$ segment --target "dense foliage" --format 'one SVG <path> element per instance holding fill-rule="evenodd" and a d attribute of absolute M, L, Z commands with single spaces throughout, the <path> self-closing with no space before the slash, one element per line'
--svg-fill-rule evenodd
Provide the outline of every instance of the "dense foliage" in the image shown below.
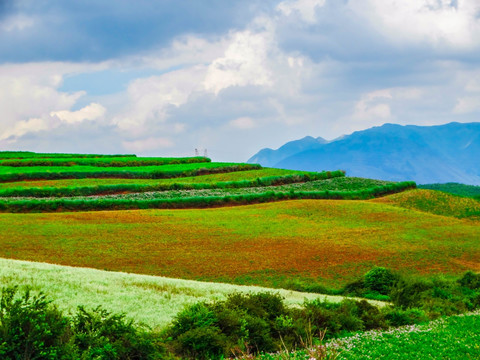
<path fill-rule="evenodd" d="M 171 325 L 161 334 L 143 328 L 126 319 L 124 314 L 112 314 L 100 307 L 90 310 L 80 307 L 73 316 L 67 317 L 57 310 L 44 295 L 31 295 L 29 291 L 19 298 L 16 288 L 3 288 L 0 304 L 0 355 L 6 359 L 158 359 L 173 355 L 195 359 L 219 359 L 227 356 L 276 351 L 280 349 L 290 350 L 308 345 L 305 340 L 324 334 L 326 339 L 345 336 L 361 331 L 421 323 L 445 315 L 452 315 L 480 308 L 480 274 L 468 272 L 456 281 L 436 280 L 428 282 L 404 278 L 384 268 L 374 268 L 361 279 L 345 288 L 345 292 L 388 294 L 393 304 L 379 308 L 363 300 L 346 299 L 338 304 L 318 299 L 304 302 L 302 307 L 287 307 L 279 295 L 271 293 L 241 294 L 231 294 L 226 300 L 198 303 L 188 306 L 175 317 Z"/>
<path fill-rule="evenodd" d="M 111 314 L 100 307 L 90 310 L 80 307 L 74 317 L 67 317 L 57 310 L 44 295 L 31 295 L 28 290 L 20 297 L 16 296 L 18 290 L 14 287 L 2 289 L 0 304 L 0 358 L 5 359 L 111 359 L 158 359 L 162 357 L 163 349 L 158 340 L 158 335 L 152 332 L 135 325 L 122 314 Z"/>

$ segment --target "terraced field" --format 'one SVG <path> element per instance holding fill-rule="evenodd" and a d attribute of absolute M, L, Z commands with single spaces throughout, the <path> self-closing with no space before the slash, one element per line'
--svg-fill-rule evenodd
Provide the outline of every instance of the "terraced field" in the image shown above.
<path fill-rule="evenodd" d="M 26 154 L 21 154 L 16 159 L 12 153 L 0 154 L 0 212 L 42 212 L 108 210 L 158 208 L 199 208 L 267 202 L 290 199 L 365 199 L 396 192 L 415 186 L 414 182 L 396 183 L 356 178 L 345 178 L 342 171 L 328 171 L 319 173 L 276 169 L 265 169 L 256 164 L 216 163 L 202 157 L 188 158 L 138 158 L 133 156 L 85 157 L 73 153 L 71 158 L 64 154 L 58 158 L 45 154 L 37 154 L 29 158 Z"/>

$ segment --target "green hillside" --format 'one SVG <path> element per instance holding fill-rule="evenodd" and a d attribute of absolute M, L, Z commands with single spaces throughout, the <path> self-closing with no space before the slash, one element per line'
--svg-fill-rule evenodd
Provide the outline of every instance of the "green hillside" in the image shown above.
<path fill-rule="evenodd" d="M 441 191 L 457 195 L 469 197 L 473 197 L 479 199 L 480 199 L 480 186 L 469 185 L 457 183 L 445 183 L 441 184 L 424 184 L 417 186 L 422 189 L 427 189 Z"/>

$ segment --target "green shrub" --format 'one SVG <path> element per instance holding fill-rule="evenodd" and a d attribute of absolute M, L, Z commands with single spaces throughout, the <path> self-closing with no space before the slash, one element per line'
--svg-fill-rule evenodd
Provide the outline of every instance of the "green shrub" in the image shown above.
<path fill-rule="evenodd" d="M 70 351 L 70 332 L 69 321 L 48 301 L 44 295 L 32 295 L 28 289 L 22 297 L 16 299 L 17 287 L 3 288 L 0 303 L 0 358 L 5 359 L 59 359 L 66 358 Z"/>
<path fill-rule="evenodd" d="M 404 309 L 415 307 L 422 307 L 422 301 L 428 296 L 427 292 L 433 288 L 433 284 L 424 280 L 400 279 L 392 289 L 390 293 L 390 297 L 393 303 L 397 306 Z"/>
<path fill-rule="evenodd" d="M 405 310 L 397 308 L 390 308 L 385 311 L 385 318 L 388 324 L 395 327 L 416 324 L 430 320 L 426 313 L 422 310 L 417 308 L 412 308 Z"/>
<path fill-rule="evenodd" d="M 456 281 L 462 286 L 472 290 L 480 289 L 480 274 L 477 274 L 471 271 L 468 271 L 463 275 L 464 276 Z"/>
<path fill-rule="evenodd" d="M 382 295 L 388 295 L 398 278 L 392 271 L 383 267 L 375 267 L 364 275 L 364 283 L 366 288 Z"/>
<path fill-rule="evenodd" d="M 89 359 L 151 359 L 158 358 L 158 350 L 154 344 L 155 338 L 153 334 L 134 327 L 133 321 L 127 321 L 124 314 L 112 314 L 100 307 L 91 310 L 87 310 L 83 307 L 79 307 L 77 312 L 73 319 L 74 342 L 81 357 Z"/>

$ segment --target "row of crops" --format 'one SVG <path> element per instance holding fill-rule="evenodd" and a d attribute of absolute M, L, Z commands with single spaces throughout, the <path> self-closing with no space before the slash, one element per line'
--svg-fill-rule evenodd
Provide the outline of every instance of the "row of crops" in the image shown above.
<path fill-rule="evenodd" d="M 27 212 L 154 208 L 194 208 L 255 203 L 291 199 L 366 199 L 396 192 L 415 187 L 415 183 L 409 182 L 397 183 L 366 179 L 345 177 L 344 171 L 309 172 L 263 168 L 257 164 L 211 162 L 208 158 L 197 157 L 187 158 L 142 158 L 129 155 L 108 156 L 71 154 L 71 158 L 66 154 L 35 154 L 29 157 L 24 153 L 0 153 L 0 212 Z M 16 161 L 22 165 L 11 165 L 10 161 Z M 45 161 L 51 161 L 52 166 L 45 165 Z M 103 162 L 111 165 L 102 166 Z"/>

